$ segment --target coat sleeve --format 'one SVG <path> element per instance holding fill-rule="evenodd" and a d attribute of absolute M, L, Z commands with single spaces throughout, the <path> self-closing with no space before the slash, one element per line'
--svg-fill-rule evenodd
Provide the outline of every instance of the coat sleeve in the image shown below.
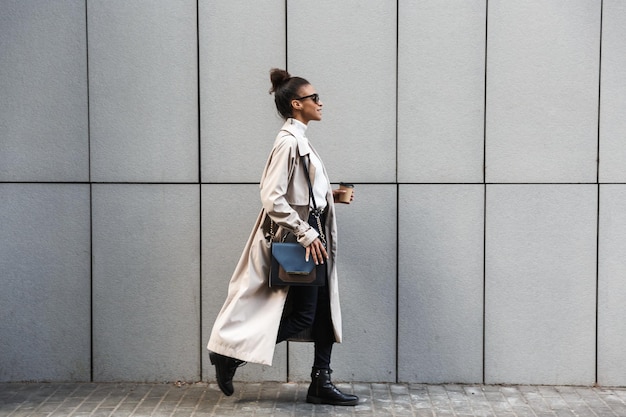
<path fill-rule="evenodd" d="M 318 236 L 317 231 L 309 225 L 307 221 L 300 218 L 297 212 L 291 207 L 286 198 L 288 187 L 293 185 L 291 180 L 298 156 L 297 139 L 289 134 L 277 140 L 267 162 L 260 185 L 260 195 L 264 210 L 275 223 L 293 233 L 300 244 L 305 247 L 309 246 Z"/>

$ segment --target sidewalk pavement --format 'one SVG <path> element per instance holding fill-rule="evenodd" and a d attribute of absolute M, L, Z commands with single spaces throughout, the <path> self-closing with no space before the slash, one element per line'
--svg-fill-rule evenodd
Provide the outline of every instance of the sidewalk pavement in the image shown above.
<path fill-rule="evenodd" d="M 560 386 L 442 385 L 375 383 L 336 383 L 341 390 L 354 393 L 360 397 L 360 403 L 354 407 L 340 407 L 306 404 L 307 383 L 286 383 L 264 382 L 260 383 L 235 383 L 235 394 L 230 397 L 223 396 L 215 383 L 144 384 L 122 383 L 0 383 L 0 417 L 117 417 L 140 416 L 168 417 L 257 416 L 295 417 L 312 416 L 430 416 L 453 416 L 458 417 L 481 416 L 514 417 L 626 417 L 626 388 L 609 388 Z"/>

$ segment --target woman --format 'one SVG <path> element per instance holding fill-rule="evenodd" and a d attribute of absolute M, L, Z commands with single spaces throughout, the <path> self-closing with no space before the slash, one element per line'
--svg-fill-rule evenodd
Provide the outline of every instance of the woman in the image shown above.
<path fill-rule="evenodd" d="M 321 120 L 323 104 L 312 85 L 301 77 L 292 77 L 284 70 L 272 69 L 270 76 L 277 109 L 285 121 L 275 141 L 260 182 L 260 194 L 263 207 L 229 284 L 228 296 L 215 322 L 208 345 L 211 363 L 215 365 L 218 384 L 225 396 L 234 393 L 232 382 L 237 367 L 246 362 L 253 362 L 271 365 L 276 344 L 286 340 L 313 341 L 315 353 L 307 402 L 319 404 L 356 405 L 359 397 L 342 393 L 330 380 L 330 362 L 333 343 L 342 340 L 341 320 L 335 259 L 337 246 L 334 203 L 345 190 L 332 190 L 325 168 L 318 155 L 310 145 L 305 135 L 308 122 Z M 325 285 L 320 287 L 297 286 L 273 288 L 268 287 L 270 260 L 270 242 L 274 231 L 278 237 L 288 233 L 305 248 L 306 258 L 312 257 L 317 267 L 316 273 L 324 276 Z M 309 188 L 305 168 L 308 168 L 312 192 Z"/>

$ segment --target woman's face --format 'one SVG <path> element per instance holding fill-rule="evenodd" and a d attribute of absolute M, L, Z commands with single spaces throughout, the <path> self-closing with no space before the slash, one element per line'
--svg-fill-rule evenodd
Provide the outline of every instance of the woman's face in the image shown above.
<path fill-rule="evenodd" d="M 318 121 L 322 119 L 322 110 L 323 104 L 316 93 L 312 85 L 308 84 L 303 86 L 298 91 L 299 99 L 292 99 L 293 117 L 305 124 L 312 120 Z"/>

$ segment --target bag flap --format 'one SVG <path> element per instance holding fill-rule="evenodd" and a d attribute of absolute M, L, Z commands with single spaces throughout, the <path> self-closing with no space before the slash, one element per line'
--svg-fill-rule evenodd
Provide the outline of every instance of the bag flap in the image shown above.
<path fill-rule="evenodd" d="M 315 266 L 311 255 L 309 258 L 309 262 L 305 261 L 305 248 L 298 243 L 288 243 L 272 242 L 272 255 L 287 273 L 296 274 L 309 274 Z"/>

